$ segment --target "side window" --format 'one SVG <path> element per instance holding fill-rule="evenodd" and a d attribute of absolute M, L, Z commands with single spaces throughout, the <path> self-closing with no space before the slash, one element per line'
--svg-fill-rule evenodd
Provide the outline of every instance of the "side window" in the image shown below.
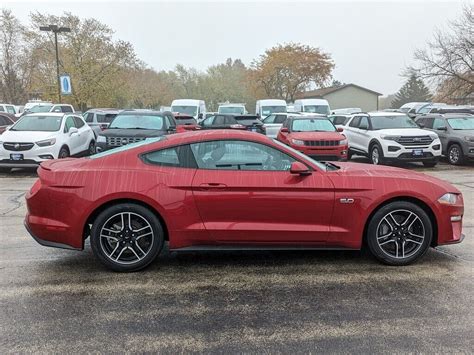
<path fill-rule="evenodd" d="M 74 120 L 72 116 L 68 116 L 66 119 L 64 132 L 67 133 L 68 133 L 71 128 L 76 126 L 75 125 Z"/>
<path fill-rule="evenodd" d="M 230 116 L 226 116 L 225 119 L 225 125 L 232 125 L 237 123 L 237 122 L 234 117 Z"/>
<path fill-rule="evenodd" d="M 191 144 L 191 149 L 199 169 L 225 170 L 267 171 L 289 171 L 292 162 L 296 160 L 288 155 L 274 148 L 258 143 L 246 141 L 214 141 Z"/>
<path fill-rule="evenodd" d="M 364 116 L 363 115 L 360 119 L 359 126 L 360 129 L 363 129 L 368 130 L 370 126 L 369 127 L 369 122 L 368 117 Z"/>
<path fill-rule="evenodd" d="M 61 108 L 62 112 L 67 113 L 73 112 L 72 108 L 69 106 L 63 105 L 65 106 L 61 106 Z"/>
<path fill-rule="evenodd" d="M 425 118 L 423 123 L 426 129 L 427 128 L 432 129 L 433 127 L 433 120 L 434 122 L 433 118 Z"/>
<path fill-rule="evenodd" d="M 79 128 L 78 129 L 83 127 L 85 125 L 84 121 L 79 117 L 75 116 L 73 118 L 75 122 L 75 127 Z"/>
<path fill-rule="evenodd" d="M 61 107 L 62 106 L 54 106 L 52 110 L 50 111 L 53 112 L 58 113 L 62 112 Z"/>
<path fill-rule="evenodd" d="M 202 120 L 202 125 L 205 126 L 212 126 L 216 116 L 211 116 L 209 117 L 203 121 Z"/>
<path fill-rule="evenodd" d="M 355 128 L 359 127 L 359 125 L 361 117 L 359 116 L 355 116 L 351 121 L 349 125 L 351 127 L 355 127 Z"/>
<path fill-rule="evenodd" d="M 281 124 L 286 121 L 287 116 L 285 115 L 277 115 L 275 119 L 275 122 L 273 123 Z"/>
<path fill-rule="evenodd" d="M 433 124 L 433 129 L 446 128 L 446 125 L 443 119 L 439 118 L 435 118 Z"/>
<path fill-rule="evenodd" d="M 196 164 L 193 156 L 188 145 L 183 146 L 179 146 L 160 150 L 148 153 L 142 155 L 142 159 L 145 163 L 153 165 L 162 166 L 174 167 L 189 168 L 196 168 Z"/>
<path fill-rule="evenodd" d="M 4 126 L 9 125 L 8 120 L 5 118 L 1 116 L 0 117 L 0 126 Z"/>
<path fill-rule="evenodd" d="M 7 112 L 13 114 L 17 113 L 15 112 L 15 108 L 12 106 L 6 106 Z"/>
<path fill-rule="evenodd" d="M 176 127 L 176 122 L 173 116 L 169 114 L 166 114 L 165 116 L 167 120 L 167 127 Z"/>
<path fill-rule="evenodd" d="M 85 118 L 86 122 L 91 123 L 93 122 L 94 113 L 87 113 L 86 117 Z"/>
<path fill-rule="evenodd" d="M 2 106 L 0 106 L 0 112 L 5 112 L 4 107 Z"/>

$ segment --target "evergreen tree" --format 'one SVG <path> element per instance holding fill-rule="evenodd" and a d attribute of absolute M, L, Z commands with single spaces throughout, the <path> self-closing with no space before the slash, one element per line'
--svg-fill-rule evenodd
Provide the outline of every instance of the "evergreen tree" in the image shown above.
<path fill-rule="evenodd" d="M 404 104 L 410 102 L 425 102 L 430 101 L 432 97 L 428 89 L 424 83 L 423 80 L 419 79 L 416 75 L 412 74 L 408 80 L 401 88 L 396 94 L 394 99 L 391 104 L 392 108 L 399 108 Z"/>

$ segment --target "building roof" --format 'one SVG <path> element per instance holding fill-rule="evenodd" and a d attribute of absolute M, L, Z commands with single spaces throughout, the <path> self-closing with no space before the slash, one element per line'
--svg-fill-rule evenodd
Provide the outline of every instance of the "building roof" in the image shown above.
<path fill-rule="evenodd" d="M 323 97 L 328 94 L 341 90 L 348 87 L 355 87 L 362 90 L 372 93 L 378 96 L 382 96 L 382 94 L 372 90 L 350 83 L 349 84 L 345 84 L 340 86 L 335 86 L 317 89 L 316 90 L 306 91 L 298 95 L 298 98 L 304 98 Z"/>

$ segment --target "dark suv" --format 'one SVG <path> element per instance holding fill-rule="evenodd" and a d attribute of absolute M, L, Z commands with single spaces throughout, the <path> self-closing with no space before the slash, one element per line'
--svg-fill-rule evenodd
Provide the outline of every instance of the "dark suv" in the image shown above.
<path fill-rule="evenodd" d="M 416 122 L 420 127 L 431 130 L 437 133 L 440 139 L 442 146 L 442 152 L 447 158 L 450 164 L 459 165 L 470 159 L 474 159 L 474 115 L 458 113 L 448 113 L 446 114 L 433 114 L 417 117 Z"/>
<path fill-rule="evenodd" d="M 100 132 L 97 138 L 97 150 L 98 152 L 122 146 L 131 143 L 135 143 L 149 138 L 162 136 L 176 132 L 176 122 L 171 112 L 163 112 L 147 110 L 127 110 L 119 113 L 110 123 L 107 129 Z"/>

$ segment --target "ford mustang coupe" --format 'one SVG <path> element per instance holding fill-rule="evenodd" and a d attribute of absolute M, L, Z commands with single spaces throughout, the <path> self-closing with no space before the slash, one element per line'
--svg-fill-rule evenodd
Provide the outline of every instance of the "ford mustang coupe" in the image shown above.
<path fill-rule="evenodd" d="M 26 228 L 37 242 L 46 246 L 83 250 L 85 239 L 89 237 L 93 252 L 104 265 L 116 271 L 134 271 L 147 267 L 158 255 L 166 241 L 170 250 L 253 249 L 358 249 L 367 246 L 377 259 L 389 265 L 406 265 L 422 257 L 430 246 L 458 243 L 462 240 L 463 199 L 460 191 L 448 183 L 423 174 L 397 168 L 349 163 L 320 163 L 277 141 L 256 133 L 232 130 L 216 130 L 184 133 L 153 138 L 81 159 L 66 159 L 43 162 L 38 170 L 39 178 L 26 196 L 28 211 L 25 221 Z"/>

